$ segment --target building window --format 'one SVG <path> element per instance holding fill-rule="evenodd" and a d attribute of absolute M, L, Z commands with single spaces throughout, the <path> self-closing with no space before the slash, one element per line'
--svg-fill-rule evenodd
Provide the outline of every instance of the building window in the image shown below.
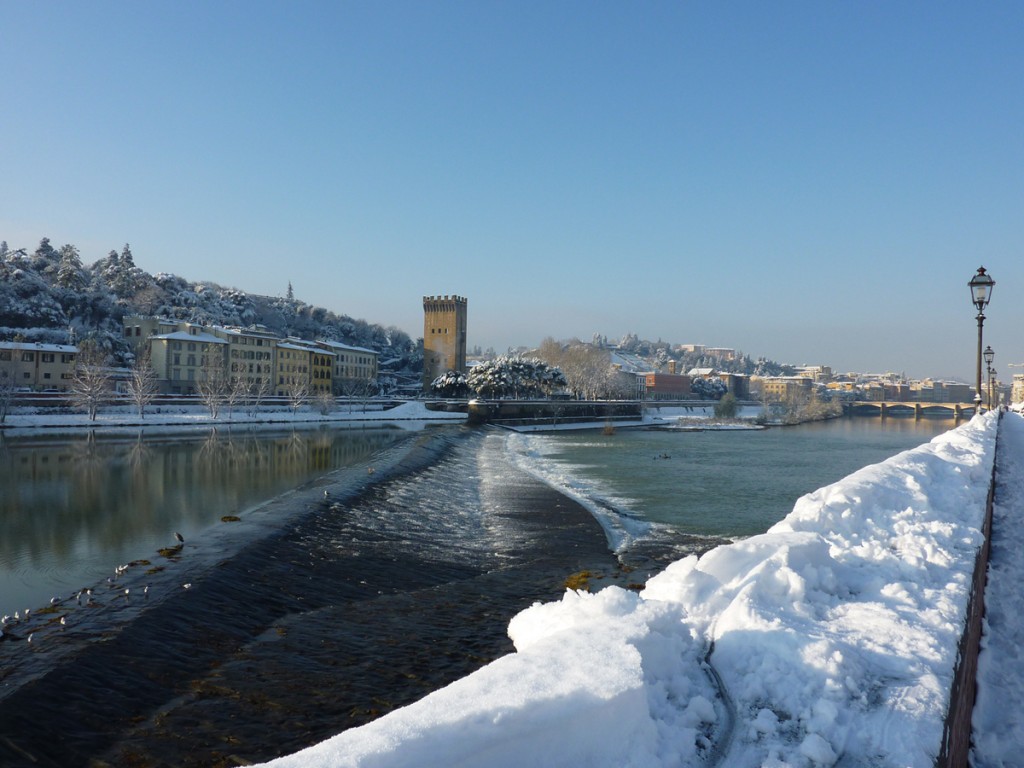
<path fill-rule="evenodd" d="M 53 363 L 55 359 L 54 354 L 50 353 L 42 353 L 42 363 Z"/>
<path fill-rule="evenodd" d="M 11 350 L 0 350 L 0 361 L 11 361 Z"/>
<path fill-rule="evenodd" d="M 49 372 L 45 372 L 43 375 L 43 378 L 48 380 L 49 379 L 51 378 L 51 374 Z"/>
<path fill-rule="evenodd" d="M 33 362 L 35 358 L 35 353 L 31 352 L 23 352 L 21 357 L 22 362 Z"/>

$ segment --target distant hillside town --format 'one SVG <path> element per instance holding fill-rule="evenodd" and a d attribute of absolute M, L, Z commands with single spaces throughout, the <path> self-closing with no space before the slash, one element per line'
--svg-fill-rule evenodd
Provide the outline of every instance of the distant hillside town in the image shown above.
<path fill-rule="evenodd" d="M 970 402 L 975 394 L 968 384 L 928 379 L 913 382 L 898 373 L 835 372 L 827 365 L 795 366 L 750 356 L 730 347 L 643 340 L 630 332 L 616 341 L 596 333 L 590 341 L 545 339 L 538 347 L 506 351 L 467 349 L 468 301 L 459 295 L 424 296 L 424 338 L 415 340 L 397 327 L 381 327 L 296 300 L 290 283 L 283 297 L 260 296 L 206 282 L 193 282 L 164 272 L 153 276 L 136 266 L 128 244 L 86 267 L 73 244 L 55 248 L 44 237 L 35 251 L 13 250 L 0 241 L 0 385 L 13 389 L 69 391 L 86 349 L 91 366 L 119 372 L 111 378 L 127 386 L 133 366 L 144 359 L 155 380 L 152 386 L 163 394 L 197 394 L 205 380 L 223 377 L 230 386 L 249 396 L 425 394 L 441 397 L 498 397 L 565 396 L 588 399 L 717 400 L 730 393 L 735 399 L 786 402 L 839 399 L 898 402 Z M 992 381 L 994 401 L 1024 399 L 1024 376 L 1017 375 L 1013 389 Z"/>

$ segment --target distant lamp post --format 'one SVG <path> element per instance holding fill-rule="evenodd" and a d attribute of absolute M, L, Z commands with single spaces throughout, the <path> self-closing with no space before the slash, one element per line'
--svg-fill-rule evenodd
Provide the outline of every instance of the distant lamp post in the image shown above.
<path fill-rule="evenodd" d="M 990 411 L 993 406 L 993 377 L 994 369 L 991 367 L 994 359 L 994 352 L 989 344 L 984 350 L 983 355 L 986 365 L 988 391 L 987 406 Z"/>
<path fill-rule="evenodd" d="M 976 392 L 974 400 L 976 409 L 980 409 L 982 401 L 982 376 L 981 372 L 982 354 L 982 343 L 983 325 L 985 317 L 983 311 L 989 302 L 995 281 L 986 272 L 985 267 L 979 267 L 978 271 L 969 282 L 973 303 L 977 309 L 978 334 L 976 380 Z"/>

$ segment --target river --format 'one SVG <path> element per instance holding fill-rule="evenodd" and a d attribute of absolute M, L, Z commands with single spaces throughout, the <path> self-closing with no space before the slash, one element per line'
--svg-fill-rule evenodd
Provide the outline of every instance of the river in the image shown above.
<path fill-rule="evenodd" d="M 587 571 L 595 588 L 607 582 L 635 586 L 671 559 L 764 530 L 787 513 L 798 496 L 951 428 L 952 422 L 848 419 L 764 431 L 692 432 L 639 430 L 531 435 L 447 427 L 421 433 L 387 430 L 289 432 L 3 441 L 0 481 L 0 610 L 9 614 L 32 606 L 32 618 L 6 627 L 0 647 L 0 763 L 7 765 L 233 765 L 290 752 L 402 705 L 512 649 L 503 632 L 510 616 L 533 601 L 557 598 L 570 574 Z M 579 499 L 591 515 L 549 485 Z"/>

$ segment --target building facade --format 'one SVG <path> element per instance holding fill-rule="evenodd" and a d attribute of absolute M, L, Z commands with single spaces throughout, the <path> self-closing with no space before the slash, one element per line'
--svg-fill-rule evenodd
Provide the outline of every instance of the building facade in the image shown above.
<path fill-rule="evenodd" d="M 206 380 L 212 369 L 218 368 L 224 372 L 227 368 L 227 358 L 228 342 L 206 331 L 201 326 L 185 323 L 186 329 L 169 333 L 150 336 L 150 355 L 152 367 L 156 374 L 161 392 L 167 394 L 193 395 L 198 393 L 198 387 Z"/>
<path fill-rule="evenodd" d="M 311 395 L 324 394 L 355 393 L 354 387 L 345 392 L 342 383 L 359 381 L 362 395 L 374 391 L 378 373 L 378 352 L 331 341 L 315 342 L 294 338 L 282 339 L 262 326 L 236 327 L 206 326 L 159 317 L 127 316 L 123 320 L 124 337 L 134 346 L 136 355 L 144 354 L 147 346 L 162 392 L 169 394 L 196 394 L 196 383 L 205 379 L 204 367 L 209 363 L 223 364 L 223 374 L 229 388 L 253 394 L 293 395 L 302 388 Z"/>
<path fill-rule="evenodd" d="M 371 350 L 331 341 L 318 341 L 318 345 L 334 354 L 333 393 L 341 395 L 372 394 L 368 391 L 364 392 L 357 391 L 374 389 L 378 376 L 379 354 Z"/>
<path fill-rule="evenodd" d="M 54 389 L 67 392 L 74 377 L 78 348 L 70 345 L 62 345 L 18 342 L 0 342 L 0 386 L 8 386 L 38 390 Z"/>
<path fill-rule="evenodd" d="M 467 298 L 454 295 L 451 296 L 427 296 L 423 298 L 424 316 L 424 350 L 423 389 L 427 391 L 434 380 L 449 370 L 464 374 L 466 369 L 467 315 Z"/>
<path fill-rule="evenodd" d="M 792 377 L 763 377 L 760 381 L 760 397 L 767 402 L 788 402 L 794 399 L 802 399 L 810 396 L 813 383 L 810 378 L 796 376 Z"/>
<path fill-rule="evenodd" d="M 642 383 L 642 398 L 650 400 L 677 400 L 686 399 L 691 396 L 691 380 L 689 376 L 672 373 L 648 372 L 640 376 Z"/>

